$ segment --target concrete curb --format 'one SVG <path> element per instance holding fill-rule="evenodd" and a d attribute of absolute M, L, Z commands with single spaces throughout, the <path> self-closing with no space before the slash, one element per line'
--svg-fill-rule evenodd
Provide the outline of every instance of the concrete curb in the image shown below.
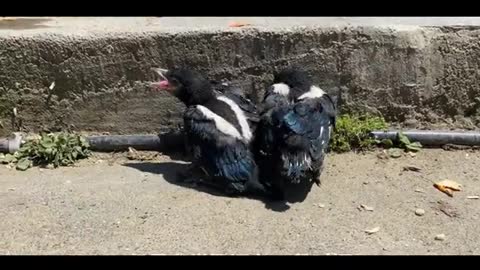
<path fill-rule="evenodd" d="M 479 109 L 480 63 L 480 30 L 477 26 L 439 27 L 397 26 L 393 27 L 348 26 L 344 27 L 293 27 L 273 29 L 259 28 L 189 31 L 168 30 L 148 31 L 78 33 L 57 33 L 50 31 L 43 33 L 15 35 L 10 31 L 0 37 L 0 119 L 0 134 L 7 134 L 18 128 L 24 131 L 37 131 L 41 129 L 64 128 L 81 131 L 108 132 L 120 134 L 157 132 L 161 129 L 180 124 L 182 107 L 176 100 L 162 93 L 152 93 L 147 85 L 153 78 L 150 67 L 190 66 L 204 72 L 213 79 L 226 79 L 246 88 L 254 100 L 258 100 L 269 81 L 273 70 L 291 64 L 301 66 L 314 76 L 319 85 L 327 91 L 340 94 L 343 111 L 365 111 L 382 114 L 389 120 L 410 128 L 433 127 L 450 127 L 474 129 L 480 125 Z M 11 110 L 17 108 L 18 116 L 12 124 Z M 52 91 L 48 87 L 53 81 L 56 86 Z"/>

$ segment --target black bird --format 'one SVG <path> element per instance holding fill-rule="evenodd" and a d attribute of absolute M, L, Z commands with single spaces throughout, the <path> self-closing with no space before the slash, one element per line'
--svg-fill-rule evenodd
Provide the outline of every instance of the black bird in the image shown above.
<path fill-rule="evenodd" d="M 313 183 L 320 184 L 319 178 L 333 128 L 335 124 L 336 112 L 336 105 L 330 96 L 321 89 L 313 84 L 310 78 L 305 72 L 292 68 L 288 68 L 274 75 L 274 84 L 267 89 L 262 105 L 259 124 L 257 128 L 254 145 L 257 163 L 260 168 L 260 178 L 266 186 L 270 188 L 275 199 L 294 202 L 303 201 L 311 189 Z"/>
<path fill-rule="evenodd" d="M 189 151 L 193 159 L 194 168 L 200 168 L 208 178 L 209 184 L 221 189 L 230 195 L 241 195 L 249 193 L 264 193 L 265 189 L 258 179 L 258 169 L 252 152 L 250 148 L 253 137 L 252 129 L 249 124 L 250 119 L 245 112 L 250 111 L 254 116 L 256 112 L 255 106 L 248 108 L 250 104 L 234 91 L 224 94 L 214 90 L 210 82 L 199 73 L 188 69 L 175 69 L 171 70 L 155 69 L 164 80 L 154 84 L 158 88 L 166 90 L 175 96 L 187 106 L 184 116 L 184 130 Z M 245 104 L 237 102 L 242 100 Z"/>

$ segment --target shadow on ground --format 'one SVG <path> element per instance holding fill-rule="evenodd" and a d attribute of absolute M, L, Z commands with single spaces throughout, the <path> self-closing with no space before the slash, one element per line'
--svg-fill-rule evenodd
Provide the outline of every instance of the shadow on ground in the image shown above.
<path fill-rule="evenodd" d="M 162 175 L 165 180 L 171 184 L 172 184 L 186 188 L 193 189 L 197 191 L 204 192 L 214 196 L 227 197 L 231 197 L 218 190 L 208 187 L 201 185 L 182 182 L 179 177 L 179 172 L 184 172 L 188 169 L 189 165 L 188 163 L 169 162 L 152 163 L 154 162 L 143 162 L 139 163 L 126 163 L 122 165 L 124 166 L 136 169 L 140 171 L 149 173 L 158 174 Z M 243 196 L 250 199 L 260 200 L 264 203 L 266 208 L 278 212 L 283 212 L 291 208 L 285 202 L 277 201 L 272 201 L 267 198 L 262 197 L 258 196 L 250 196 Z"/>

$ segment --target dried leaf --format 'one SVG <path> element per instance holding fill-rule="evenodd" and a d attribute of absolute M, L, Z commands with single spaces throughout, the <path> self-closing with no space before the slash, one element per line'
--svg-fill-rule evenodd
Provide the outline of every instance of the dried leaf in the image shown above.
<path fill-rule="evenodd" d="M 451 197 L 453 197 L 453 191 L 445 187 L 440 185 L 434 184 L 434 187 L 438 188 L 437 189 Z"/>
<path fill-rule="evenodd" d="M 452 197 L 453 195 L 453 191 L 461 191 L 462 185 L 450 180 L 444 180 L 434 184 L 434 187 Z"/>
<path fill-rule="evenodd" d="M 361 205 L 360 206 L 360 207 L 367 211 L 374 211 L 374 208 L 363 204 Z"/>
<path fill-rule="evenodd" d="M 403 169 L 405 171 L 412 171 L 417 172 L 421 171 L 421 168 L 414 166 L 410 165 L 408 166 L 404 166 Z"/>
<path fill-rule="evenodd" d="M 229 27 L 240 27 L 249 26 L 253 24 L 242 22 L 230 22 L 229 25 Z"/>
<path fill-rule="evenodd" d="M 367 230 L 365 230 L 366 233 L 370 235 L 376 233 L 380 230 L 380 227 L 375 227 L 375 228 Z"/>
<path fill-rule="evenodd" d="M 444 180 L 434 184 L 434 187 L 448 195 L 448 196 L 453 197 L 453 191 L 461 191 L 462 186 L 459 184 L 453 181 L 449 180 Z"/>

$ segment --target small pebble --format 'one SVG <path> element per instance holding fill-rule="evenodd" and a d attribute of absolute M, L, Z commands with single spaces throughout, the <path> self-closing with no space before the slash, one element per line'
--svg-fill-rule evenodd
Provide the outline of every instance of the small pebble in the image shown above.
<path fill-rule="evenodd" d="M 415 214 L 418 216 L 423 216 L 425 214 L 425 210 L 423 209 L 419 209 L 421 208 L 415 210 Z"/>
<path fill-rule="evenodd" d="M 435 240 L 440 241 L 444 241 L 445 239 L 445 234 L 439 234 L 435 236 Z"/>

